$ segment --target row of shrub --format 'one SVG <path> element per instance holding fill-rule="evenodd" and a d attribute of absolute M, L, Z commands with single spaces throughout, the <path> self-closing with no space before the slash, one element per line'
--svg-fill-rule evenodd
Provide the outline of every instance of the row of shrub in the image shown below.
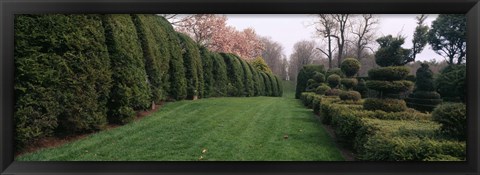
<path fill-rule="evenodd" d="M 229 96 L 282 96 L 282 87 L 278 77 L 255 69 L 248 63 L 233 54 L 215 53 L 198 45 L 186 35 L 177 33 L 165 18 L 155 15 L 67 15 L 59 14 L 55 15 L 19 15 L 15 17 L 15 111 L 14 115 L 15 125 L 15 141 L 18 149 L 40 138 L 53 135 L 81 133 L 104 129 L 107 123 L 124 124 L 134 120 L 137 111 L 148 109 L 163 101 L 167 101 L 197 98 Z"/>
<path fill-rule="evenodd" d="M 457 116 L 466 116 L 465 104 L 441 105 L 436 108 L 432 114 L 422 113 L 412 109 L 407 109 L 400 112 L 387 112 L 379 110 L 375 110 L 371 111 L 363 109 L 364 100 L 356 101 L 344 101 L 335 96 L 323 96 L 310 92 L 305 92 L 301 94 L 300 99 L 306 106 L 313 109 L 314 113 L 321 116 L 322 123 L 333 126 L 336 135 L 341 143 L 351 148 L 355 153 L 358 160 L 397 161 L 413 160 L 414 161 L 465 160 L 466 154 L 466 142 L 461 138 L 465 138 L 466 130 L 465 118 L 461 119 Z"/>

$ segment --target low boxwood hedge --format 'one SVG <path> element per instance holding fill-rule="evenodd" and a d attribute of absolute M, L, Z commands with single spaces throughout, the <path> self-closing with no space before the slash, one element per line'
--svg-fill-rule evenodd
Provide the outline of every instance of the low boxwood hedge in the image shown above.
<path fill-rule="evenodd" d="M 398 112 L 405 111 L 407 108 L 406 104 L 404 100 L 395 99 L 391 99 L 387 98 L 388 99 L 366 98 L 368 99 L 365 99 L 363 106 L 365 110 L 382 110 L 386 112 Z"/>

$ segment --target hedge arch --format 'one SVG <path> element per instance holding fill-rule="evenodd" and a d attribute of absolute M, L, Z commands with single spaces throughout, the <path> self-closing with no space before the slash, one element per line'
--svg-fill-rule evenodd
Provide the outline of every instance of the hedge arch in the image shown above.
<path fill-rule="evenodd" d="M 239 60 L 242 66 L 244 74 L 244 79 L 245 93 L 247 97 L 250 97 L 255 95 L 254 84 L 253 77 L 250 67 L 249 69 L 249 64 L 244 60 L 238 57 L 237 57 Z"/>
<path fill-rule="evenodd" d="M 243 69 L 240 62 L 235 55 L 226 53 L 221 53 L 222 56 L 227 66 L 227 72 L 229 79 L 229 83 L 227 89 L 227 95 L 230 96 L 244 96 L 244 87 L 243 78 L 244 72 L 243 74 Z"/>
<path fill-rule="evenodd" d="M 182 46 L 183 56 L 185 71 L 185 76 L 187 79 L 187 98 L 192 98 L 196 96 L 200 97 L 203 93 L 203 78 L 202 63 L 200 59 L 200 52 L 194 41 L 190 37 L 186 35 L 181 33 L 177 33 L 180 39 Z"/>
<path fill-rule="evenodd" d="M 204 89 L 202 97 L 207 98 L 211 96 L 212 96 L 214 88 L 214 80 L 215 80 L 212 74 L 213 68 L 213 58 L 214 60 L 212 53 L 206 48 L 201 46 L 199 47 L 200 51 L 203 69 Z"/>
<path fill-rule="evenodd" d="M 108 119 L 110 123 L 127 123 L 133 120 L 135 116 L 135 110 L 140 110 L 148 108 L 151 104 L 151 93 L 150 88 L 147 82 L 148 78 L 146 73 L 142 50 L 135 28 L 134 24 L 130 15 L 103 15 L 103 25 L 105 30 L 106 42 L 108 48 L 112 74 L 112 86 L 108 103 Z"/>
<path fill-rule="evenodd" d="M 65 133 L 87 132 L 103 128 L 107 121 L 106 114 L 107 110 L 106 106 L 111 85 L 110 61 L 105 43 L 105 35 L 100 15 L 23 15 L 15 17 L 15 49 L 14 53 L 15 75 L 15 102 L 14 120 L 16 129 L 15 136 L 16 145 L 18 149 L 24 145 L 44 136 L 52 135 L 54 131 Z"/>
<path fill-rule="evenodd" d="M 163 100 L 165 100 L 167 95 L 167 89 L 171 88 L 168 81 L 169 77 L 168 73 L 169 65 L 168 63 L 170 58 L 170 43 L 168 39 L 168 34 L 169 32 L 165 30 L 164 24 L 159 23 L 160 17 L 155 15 L 146 15 L 140 14 L 138 15 L 132 15 L 132 18 L 135 24 L 137 30 L 138 36 L 140 40 L 143 51 L 143 56 L 145 60 L 145 68 L 148 76 L 148 80 L 152 93 L 152 101 L 158 103 Z"/>
<path fill-rule="evenodd" d="M 227 86 L 229 82 L 229 79 L 227 75 L 227 67 L 225 63 L 224 59 L 220 54 L 216 53 L 212 53 L 213 66 L 212 75 L 213 75 L 214 83 L 212 91 L 212 96 L 218 97 L 221 96 L 227 96 Z"/>

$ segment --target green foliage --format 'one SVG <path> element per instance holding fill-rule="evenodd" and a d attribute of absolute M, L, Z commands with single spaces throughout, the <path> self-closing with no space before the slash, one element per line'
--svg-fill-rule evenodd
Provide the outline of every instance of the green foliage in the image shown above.
<path fill-rule="evenodd" d="M 395 81 L 384 81 L 370 80 L 366 82 L 366 86 L 370 89 L 371 89 L 384 93 L 390 93 L 394 94 L 403 92 L 410 91 L 413 89 L 414 83 L 410 81 L 405 80 Z"/>
<path fill-rule="evenodd" d="M 166 98 L 166 93 L 169 88 L 169 82 L 168 84 L 169 74 L 168 76 L 169 64 L 165 63 L 168 63 L 170 59 L 170 43 L 168 39 L 168 32 L 159 20 L 160 20 L 160 17 L 153 15 L 132 15 L 132 18 L 135 24 L 138 36 L 139 37 L 143 52 L 143 57 L 145 61 L 145 66 L 146 72 L 148 76 L 148 80 L 152 94 L 152 100 L 156 102 L 160 102 Z"/>
<path fill-rule="evenodd" d="M 244 96 L 244 74 L 242 66 L 240 60 L 233 54 L 225 53 L 221 53 L 222 56 L 227 66 L 227 74 L 229 78 L 228 90 L 227 91 L 228 96 Z"/>
<path fill-rule="evenodd" d="M 325 96 L 339 96 L 342 91 L 342 90 L 334 88 L 330 89 L 325 92 Z"/>
<path fill-rule="evenodd" d="M 272 91 L 270 95 L 271 96 L 278 96 L 279 94 L 278 89 L 278 85 L 274 75 L 272 74 L 267 74 L 268 77 L 270 81 L 272 89 Z"/>
<path fill-rule="evenodd" d="M 274 76 L 275 80 L 276 78 L 277 89 L 278 91 L 277 96 L 279 97 L 283 96 L 283 85 L 281 80 L 278 76 Z"/>
<path fill-rule="evenodd" d="M 341 80 L 341 84 L 348 90 L 350 90 L 356 87 L 358 83 L 358 80 L 354 78 L 342 78 Z"/>
<path fill-rule="evenodd" d="M 365 100 L 363 106 L 365 110 L 381 110 L 387 112 L 399 112 L 407 110 L 407 108 L 406 104 L 404 100 L 394 99 L 388 99 L 390 98 L 384 99 L 368 98 L 366 99 Z"/>
<path fill-rule="evenodd" d="M 315 89 L 315 93 L 320 95 L 324 95 L 326 92 L 327 91 L 331 89 L 330 87 L 325 84 L 323 84 L 319 86 Z"/>
<path fill-rule="evenodd" d="M 420 68 L 416 71 L 416 79 L 415 84 L 416 90 L 427 91 L 433 91 L 435 90 L 434 86 L 433 77 L 433 73 L 429 68 L 428 64 L 426 64 L 422 63 Z"/>
<path fill-rule="evenodd" d="M 258 83 L 259 91 L 259 95 L 261 96 L 265 96 L 266 94 L 266 85 L 265 80 L 263 74 L 263 72 L 257 71 Z"/>
<path fill-rule="evenodd" d="M 392 66 L 390 67 L 386 67 L 370 69 L 368 72 L 368 75 L 371 80 L 383 80 L 390 81 L 403 80 L 406 78 L 410 71 L 408 67 L 402 66 Z"/>
<path fill-rule="evenodd" d="M 328 75 L 327 81 L 330 87 L 333 88 L 338 88 L 338 85 L 339 87 L 341 81 L 341 77 L 339 75 L 333 74 L 329 76 Z"/>
<path fill-rule="evenodd" d="M 361 66 L 361 64 L 357 59 L 353 58 L 346 58 L 341 64 L 341 69 L 344 74 L 348 77 L 353 77 L 359 70 Z"/>
<path fill-rule="evenodd" d="M 262 77 L 264 81 L 265 88 L 264 95 L 267 96 L 271 96 L 272 93 L 273 95 L 273 90 L 272 83 L 267 73 L 261 72 Z"/>
<path fill-rule="evenodd" d="M 259 77 L 258 71 L 249 63 L 247 65 L 250 70 L 251 74 L 252 72 L 252 77 L 254 92 L 254 96 L 258 96 L 262 95 L 261 84 Z"/>
<path fill-rule="evenodd" d="M 271 69 L 269 67 L 262 57 L 258 57 L 254 59 L 250 62 L 253 67 L 258 71 L 266 73 L 272 73 Z"/>
<path fill-rule="evenodd" d="M 396 37 L 392 37 L 392 35 L 387 35 L 376 40 L 380 47 L 375 53 L 375 60 L 377 64 L 378 65 L 383 67 L 392 66 L 400 66 L 404 65 L 409 62 L 413 61 L 415 61 L 410 58 L 411 50 L 402 48 L 402 46 L 404 43 L 405 38 L 400 36 Z"/>
<path fill-rule="evenodd" d="M 448 103 L 437 106 L 432 113 L 433 120 L 441 124 L 442 124 L 441 129 L 441 133 L 446 136 L 450 137 L 454 139 L 462 140 L 466 140 L 467 134 L 467 126 L 466 117 L 467 119 L 466 110 L 466 105 L 461 103 Z"/>
<path fill-rule="evenodd" d="M 368 88 L 366 87 L 366 83 L 364 79 L 360 79 L 358 82 L 357 86 L 356 86 L 353 88 L 354 90 L 359 92 L 361 94 L 362 98 L 366 98 L 367 96 Z"/>
<path fill-rule="evenodd" d="M 416 91 L 411 94 L 411 97 L 415 98 L 426 99 L 440 99 L 440 94 L 434 91 Z"/>
<path fill-rule="evenodd" d="M 321 72 L 316 72 L 314 76 L 312 77 L 313 81 L 314 79 L 316 83 L 323 83 L 325 82 L 325 78 L 324 74 L 320 73 Z"/>
<path fill-rule="evenodd" d="M 185 69 L 185 76 L 187 79 L 187 98 L 192 98 L 195 96 L 201 96 L 203 92 L 203 73 L 202 62 L 200 56 L 200 52 L 195 42 L 190 37 L 186 35 L 181 33 L 177 33 L 179 38 L 181 42 L 184 65 Z"/>
<path fill-rule="evenodd" d="M 150 88 L 147 82 L 147 77 L 142 50 L 134 24 L 130 15 L 103 15 L 103 25 L 105 29 L 106 42 L 109 53 L 112 75 L 113 85 L 109 95 L 110 97 L 108 103 L 108 118 L 110 123 L 127 123 L 133 120 L 135 116 L 135 110 L 140 110 L 147 109 L 151 104 L 151 93 Z"/>
<path fill-rule="evenodd" d="M 107 123 L 106 106 L 111 85 L 110 61 L 105 43 L 105 35 L 100 15 L 18 15 L 15 19 L 15 48 L 14 53 L 15 75 L 14 79 L 15 107 L 14 115 L 15 131 L 15 145 L 19 149 L 42 137 L 49 136 L 56 132 L 68 133 L 85 132 L 101 129 Z"/>
<path fill-rule="evenodd" d="M 212 76 L 214 81 L 214 85 L 212 87 L 212 96 L 216 97 L 223 96 L 227 96 L 227 86 L 229 82 L 229 80 L 227 74 L 227 67 L 223 58 L 220 54 L 216 53 L 211 53 L 212 55 L 212 62 L 213 60 L 212 69 Z"/>
<path fill-rule="evenodd" d="M 359 92 L 355 91 L 342 91 L 339 95 L 340 99 L 343 100 L 348 100 L 357 101 L 361 99 L 361 94 Z"/>
<path fill-rule="evenodd" d="M 448 58 L 447 62 L 450 64 L 461 64 L 465 60 L 466 56 L 466 38 L 467 34 L 466 23 L 466 18 L 465 14 L 440 14 L 432 23 L 431 28 L 428 34 L 428 42 L 434 51 L 438 54 Z"/>
<path fill-rule="evenodd" d="M 204 89 L 202 97 L 205 98 L 211 97 L 214 92 L 214 88 L 215 80 L 212 73 L 214 68 L 213 65 L 214 60 L 212 53 L 205 47 L 199 46 L 200 53 L 202 62 L 203 75 L 204 83 Z"/>
<path fill-rule="evenodd" d="M 245 93 L 247 97 L 250 97 L 255 95 L 255 92 L 253 79 L 253 75 L 250 68 L 249 67 L 247 62 L 239 58 L 239 60 L 242 66 L 244 74 L 244 79 Z"/>
<path fill-rule="evenodd" d="M 404 79 L 406 80 L 414 82 L 416 81 L 416 79 L 415 75 L 409 75 L 411 74 L 407 75 L 408 76 Z"/>
<path fill-rule="evenodd" d="M 341 69 L 342 68 L 333 68 L 329 69 L 326 73 L 326 76 L 324 77 L 328 77 L 333 74 L 334 74 L 338 75 L 343 78 L 344 76 L 345 78 L 345 75 Z"/>
<path fill-rule="evenodd" d="M 466 66 L 464 65 L 450 65 L 442 70 L 438 76 L 435 80 L 435 83 L 437 90 L 443 98 L 448 98 L 444 100 L 450 99 L 461 98 L 459 99 L 465 102 L 466 100 L 466 85 L 465 81 L 466 77 Z"/>
<path fill-rule="evenodd" d="M 301 92 L 304 92 L 307 87 L 307 81 L 310 79 L 314 76 L 316 72 L 322 73 L 323 74 L 325 72 L 324 67 L 323 65 L 304 65 L 302 69 L 299 72 L 297 76 L 297 80 L 296 89 L 295 98 L 299 98 L 301 94 Z"/>

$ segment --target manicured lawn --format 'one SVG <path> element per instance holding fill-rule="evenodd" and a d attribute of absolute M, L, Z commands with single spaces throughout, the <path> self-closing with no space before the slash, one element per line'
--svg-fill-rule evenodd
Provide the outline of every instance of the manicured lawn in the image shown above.
<path fill-rule="evenodd" d="M 328 161 L 344 159 L 332 140 L 316 118 L 312 115 L 311 109 L 307 109 L 301 105 L 300 101 L 293 98 L 292 84 L 286 84 L 285 88 L 284 97 L 215 98 L 203 99 L 192 101 L 183 101 L 168 103 L 156 112 L 139 120 L 121 127 L 93 134 L 83 139 L 55 148 L 44 149 L 37 152 L 20 156 L 16 160 L 42 160 L 82 160 L 89 161 L 93 160 L 124 161 L 156 160 L 160 161 L 171 160 L 249 160 L 253 161 L 262 160 L 321 160 Z M 285 135 L 289 136 L 285 139 Z"/>

